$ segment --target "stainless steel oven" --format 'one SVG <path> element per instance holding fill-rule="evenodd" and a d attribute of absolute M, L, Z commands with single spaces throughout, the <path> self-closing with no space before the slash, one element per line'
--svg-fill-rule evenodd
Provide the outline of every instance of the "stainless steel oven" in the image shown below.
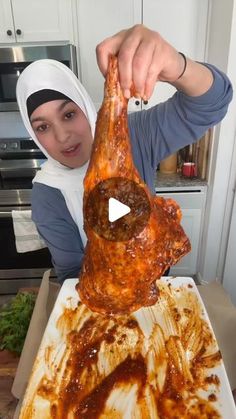
<path fill-rule="evenodd" d="M 18 110 L 16 98 L 16 86 L 17 80 L 21 72 L 31 63 L 36 60 L 45 58 L 54 59 L 63 63 L 69 67 L 77 75 L 76 54 L 75 46 L 68 44 L 62 44 L 60 45 L 46 45 L 24 46 L 1 47 L 0 50 L 0 111 L 14 111 Z"/>
<path fill-rule="evenodd" d="M 40 284 L 42 278 L 43 272 L 52 266 L 50 253 L 47 248 L 35 251 L 23 253 L 17 253 L 15 244 L 15 240 L 12 217 L 12 210 L 21 210 L 30 209 L 32 179 L 42 163 L 45 159 L 45 157 L 35 144 L 32 139 L 26 138 L 19 139 L 15 138 L 3 139 L 0 138 L 0 294 L 11 293 L 15 293 L 20 287 L 36 286 Z"/>

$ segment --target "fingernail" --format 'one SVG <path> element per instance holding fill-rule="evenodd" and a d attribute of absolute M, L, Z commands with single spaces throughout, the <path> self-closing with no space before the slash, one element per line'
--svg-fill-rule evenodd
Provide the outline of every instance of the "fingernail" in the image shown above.
<path fill-rule="evenodd" d="M 128 100 L 130 97 L 130 90 L 129 89 L 125 89 L 124 91 L 124 95 Z"/>

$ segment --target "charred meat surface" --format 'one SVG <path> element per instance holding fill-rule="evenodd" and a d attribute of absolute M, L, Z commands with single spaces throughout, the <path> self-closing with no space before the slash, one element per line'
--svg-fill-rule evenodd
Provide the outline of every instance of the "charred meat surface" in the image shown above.
<path fill-rule="evenodd" d="M 123 95 L 119 82 L 117 58 L 111 55 L 105 86 L 105 93 L 103 103 L 98 115 L 94 143 L 90 163 L 84 181 L 84 227 L 88 238 L 82 270 L 77 288 L 81 299 L 91 310 L 106 314 L 121 314 L 130 313 L 142 307 L 154 304 L 158 298 L 158 290 L 156 282 L 170 266 L 174 264 L 189 251 L 191 247 L 189 241 L 180 224 L 181 218 L 181 210 L 174 200 L 152 196 L 148 188 L 141 178 L 133 162 L 127 122 L 127 100 Z M 109 239 L 109 230 L 116 229 L 116 222 L 109 225 L 107 211 L 103 210 L 103 204 L 99 205 L 99 199 L 94 192 L 101 182 L 108 182 L 110 179 L 123 179 L 122 186 L 115 189 L 121 191 L 124 197 L 128 194 L 131 182 L 143 190 L 147 205 L 140 205 L 140 216 L 137 220 L 136 228 L 140 222 L 142 228 L 133 231 L 134 220 L 131 213 L 122 218 L 126 221 L 124 229 L 134 233 L 130 238 L 125 232 L 122 240 L 122 230 L 117 227 L 119 231 L 118 240 Z M 139 204 L 141 196 L 133 190 L 133 197 L 134 206 Z M 99 228 L 94 228 L 96 217 L 105 234 L 100 234 Z M 97 210 L 92 212 L 91 208 L 95 208 L 98 201 Z M 120 194 L 118 199 L 123 200 Z M 148 210 L 148 215 L 145 219 Z"/>

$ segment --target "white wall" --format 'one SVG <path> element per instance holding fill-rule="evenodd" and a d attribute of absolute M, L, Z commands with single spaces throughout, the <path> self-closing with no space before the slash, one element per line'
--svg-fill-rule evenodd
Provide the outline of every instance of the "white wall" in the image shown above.
<path fill-rule="evenodd" d="M 221 279 L 224 265 L 224 257 L 227 241 L 227 235 L 230 219 L 226 217 L 227 211 L 227 201 L 229 198 L 229 186 L 230 182 L 232 158 L 235 138 L 236 124 L 236 96 L 234 96 L 226 116 L 222 122 L 215 130 L 210 177 L 205 220 L 199 270 L 200 278 L 206 282 L 210 282 L 217 278 Z M 208 61 L 216 65 L 228 74 L 236 92 L 236 1 L 230 0 L 225 0 L 223 4 L 221 0 L 212 0 L 211 5 L 211 16 L 208 46 Z"/>

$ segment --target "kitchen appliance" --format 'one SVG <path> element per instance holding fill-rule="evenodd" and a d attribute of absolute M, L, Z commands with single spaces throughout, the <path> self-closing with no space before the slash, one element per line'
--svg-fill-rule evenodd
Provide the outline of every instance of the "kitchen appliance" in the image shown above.
<path fill-rule="evenodd" d="M 9 112 L 18 110 L 16 98 L 16 85 L 19 75 L 30 63 L 40 59 L 54 59 L 65 64 L 77 75 L 76 52 L 75 46 L 63 43 L 52 45 L 48 44 L 42 45 L 15 45 L 0 48 L 0 109 L 2 120 L 7 116 L 5 125 L 0 138 L 0 264 L 0 293 L 16 293 L 20 287 L 39 286 L 44 271 L 52 266 L 50 254 L 47 248 L 35 251 L 23 253 L 17 253 L 15 243 L 12 216 L 12 210 L 27 210 L 31 208 L 31 198 L 32 180 L 45 158 L 32 139 L 17 137 L 17 131 L 19 112 Z M 16 125 L 9 130 L 13 133 L 14 138 L 9 138 L 8 134 L 7 123 L 14 125 L 14 121 Z"/>
<path fill-rule="evenodd" d="M 63 63 L 69 67 L 77 75 L 76 54 L 76 48 L 71 44 L 61 44 L 59 45 L 46 45 L 24 46 L 1 47 L 0 50 L 0 111 L 14 111 L 18 110 L 18 107 L 16 99 L 16 86 L 17 80 L 21 72 L 31 63 L 36 60 L 43 59 L 54 59 Z"/>
<path fill-rule="evenodd" d="M 1 251 L 0 256 L 0 294 L 11 293 L 16 293 L 20 287 L 36 286 L 40 284 L 43 273 L 47 269 L 52 267 L 50 254 L 47 248 L 35 251 L 23 253 L 17 253 L 16 249 L 12 218 L 12 210 L 23 210 L 30 209 L 31 190 L 32 186 L 32 180 L 40 166 L 46 160 L 44 156 L 32 139 L 28 138 L 16 138 L 0 139 L 0 247 Z"/>

